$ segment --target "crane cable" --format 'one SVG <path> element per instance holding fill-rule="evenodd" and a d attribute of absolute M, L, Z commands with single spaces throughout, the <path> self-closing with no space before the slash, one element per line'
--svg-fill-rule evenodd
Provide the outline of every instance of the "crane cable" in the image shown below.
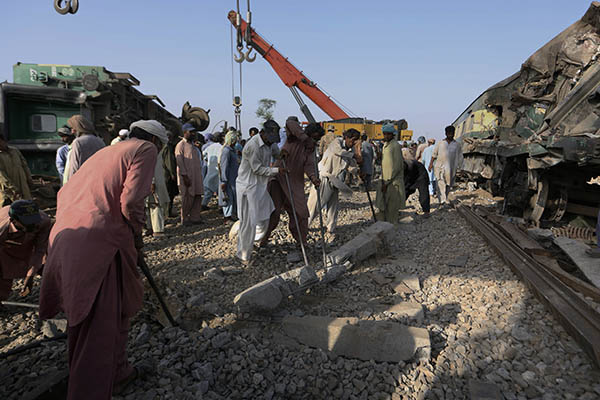
<path fill-rule="evenodd" d="M 233 28 L 230 24 L 231 59 L 232 92 L 232 98 L 234 109 L 235 127 L 237 131 L 241 132 L 241 110 L 243 90 L 243 77 L 242 64 L 244 60 L 241 43 L 243 37 L 241 34 L 241 26 L 239 22 L 241 17 L 240 11 L 239 0 L 236 0 L 236 8 L 237 12 L 236 21 L 236 47 L 241 56 L 240 59 L 235 56 L 234 50 Z M 239 63 L 239 96 L 235 96 L 235 76 L 234 61 Z M 248 7 L 249 5 L 249 0 L 248 1 Z"/>

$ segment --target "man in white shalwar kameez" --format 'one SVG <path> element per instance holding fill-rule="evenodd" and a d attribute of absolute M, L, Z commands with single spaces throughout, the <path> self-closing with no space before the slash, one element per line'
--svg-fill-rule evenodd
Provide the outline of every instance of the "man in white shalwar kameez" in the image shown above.
<path fill-rule="evenodd" d="M 437 181 L 438 191 L 438 195 L 441 204 L 449 204 L 448 196 L 451 189 L 454 184 L 457 170 L 462 166 L 463 160 L 461 145 L 454 140 L 455 129 L 454 126 L 447 126 L 445 129 L 446 139 L 442 140 L 435 145 L 429 165 L 428 170 L 434 172 Z"/>
<path fill-rule="evenodd" d="M 344 183 L 343 174 L 349 168 L 358 168 L 352 150 L 345 149 L 352 149 L 357 140 L 353 132 L 348 131 L 344 133 L 344 138 L 339 137 L 335 137 L 327 147 L 318 166 L 321 183 L 320 187 L 321 205 L 324 212 L 324 221 L 328 233 L 332 234 L 335 230 L 337 223 L 337 219 L 339 207 L 339 192 L 341 191 L 346 194 L 352 194 L 352 190 Z M 311 186 L 308 199 L 309 217 L 308 225 L 310 226 L 312 222 L 318 215 L 317 193 L 315 187 Z"/>
<path fill-rule="evenodd" d="M 279 141 L 279 125 L 274 121 L 270 120 L 263 123 L 264 131 L 250 139 L 244 148 L 236 182 L 237 208 L 240 223 L 238 235 L 237 257 L 246 264 L 250 261 L 255 240 L 261 240 L 260 235 L 256 235 L 258 230 L 266 232 L 270 216 L 275 207 L 267 189 L 269 179 L 280 173 L 285 173 L 285 169 L 270 167 L 271 158 L 280 156 L 277 145 Z"/>
<path fill-rule="evenodd" d="M 146 198 L 147 216 L 147 228 L 151 229 L 155 237 L 163 236 L 164 234 L 165 219 L 167 215 L 170 199 L 166 185 L 165 172 L 163 165 L 163 161 L 162 152 L 159 152 L 157 158 L 154 176 L 152 183 L 152 194 Z"/>
<path fill-rule="evenodd" d="M 219 134 L 214 134 L 213 139 L 214 143 L 211 144 L 202 151 L 204 163 L 207 169 L 206 174 L 203 180 L 204 188 L 204 196 L 202 202 L 203 209 L 205 209 L 214 195 L 217 195 L 219 186 L 219 173 L 218 166 L 220 154 L 223 146 L 222 146 Z"/>

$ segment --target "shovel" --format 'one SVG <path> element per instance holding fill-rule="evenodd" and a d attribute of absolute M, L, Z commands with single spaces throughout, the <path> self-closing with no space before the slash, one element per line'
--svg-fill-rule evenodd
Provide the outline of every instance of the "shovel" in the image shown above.
<path fill-rule="evenodd" d="M 155 282 L 150 272 L 150 270 L 143 256 L 140 252 L 138 259 L 138 265 L 147 279 L 157 298 L 160 304 L 162 310 L 170 323 L 174 327 L 178 326 L 170 311 Z"/>
<path fill-rule="evenodd" d="M 296 214 L 294 201 L 290 183 L 286 164 L 285 159 L 282 158 L 283 166 L 286 169 L 285 176 L 288 190 L 290 198 L 290 202 L 292 207 L 293 216 L 298 234 L 300 240 L 299 240 L 304 260 L 306 267 L 309 267 L 308 261 L 304 245 L 301 237 L 301 233 L 297 216 Z"/>

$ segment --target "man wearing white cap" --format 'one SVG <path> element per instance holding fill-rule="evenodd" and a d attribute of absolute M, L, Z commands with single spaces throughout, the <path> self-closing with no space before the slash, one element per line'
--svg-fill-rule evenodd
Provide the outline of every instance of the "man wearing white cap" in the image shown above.
<path fill-rule="evenodd" d="M 111 142 L 111 145 L 114 145 L 125 140 L 129 137 L 129 130 L 125 129 L 121 129 L 119 132 L 118 136 L 114 138 Z"/>
<path fill-rule="evenodd" d="M 51 231 L 40 296 L 40 317 L 46 319 L 54 317 L 60 311 L 65 313 L 67 320 L 69 370 L 68 399 L 109 399 L 134 379 L 143 373 L 141 366 L 134 367 L 128 363 L 126 349 L 130 318 L 142 307 L 143 285 L 137 270 L 138 251 L 143 245 L 141 234 L 144 221 L 144 200 L 150 193 L 159 148 L 168 141 L 164 127 L 156 120 L 134 122 L 131 126 L 130 139 L 114 147 L 102 149 L 82 165 L 80 171 L 72 177 L 58 193 L 56 223 Z"/>

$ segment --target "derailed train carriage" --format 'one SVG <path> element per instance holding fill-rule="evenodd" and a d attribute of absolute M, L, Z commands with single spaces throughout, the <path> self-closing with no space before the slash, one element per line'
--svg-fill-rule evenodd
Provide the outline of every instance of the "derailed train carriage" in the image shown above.
<path fill-rule="evenodd" d="M 11 145 L 17 147 L 24 155 L 33 174 L 47 177 L 58 176 L 55 166 L 55 152 L 62 144 L 57 132 L 58 128 L 62 127 L 72 115 L 82 114 L 94 122 L 97 134 L 108 143 L 111 138 L 115 137 L 120 129 L 126 128 L 133 122 L 140 119 L 156 119 L 171 129 L 177 129 L 178 119 L 164 108 L 164 104 L 156 95 L 146 95 L 134 88 L 141 83 L 132 74 L 112 72 L 101 66 L 92 66 L 16 63 L 13 68 L 13 83 L 0 83 L 0 128 Z"/>
<path fill-rule="evenodd" d="M 462 173 L 470 179 L 484 183 L 493 193 L 504 196 L 504 213 L 519 215 L 537 223 L 541 221 L 559 221 L 569 214 L 596 217 L 600 201 L 600 186 L 589 182 L 600 174 L 600 2 L 593 2 L 583 17 L 562 32 L 528 58 L 518 72 L 488 89 L 473 102 L 454 122 L 457 137 L 461 141 L 465 159 Z"/>

